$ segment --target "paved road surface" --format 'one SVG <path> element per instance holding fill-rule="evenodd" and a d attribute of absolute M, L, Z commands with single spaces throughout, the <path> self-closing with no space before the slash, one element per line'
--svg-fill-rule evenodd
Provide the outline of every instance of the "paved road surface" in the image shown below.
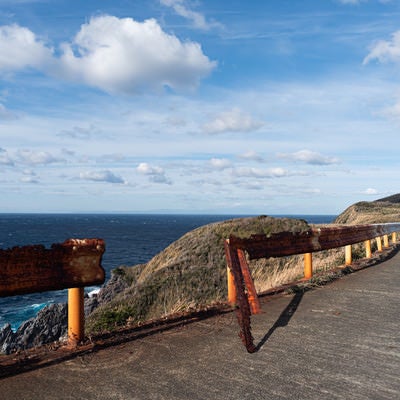
<path fill-rule="evenodd" d="M 200 399 L 353 399 L 400 399 L 400 253 L 383 263 L 344 277 L 326 286 L 302 294 L 281 296 L 262 300 L 263 314 L 252 317 L 253 333 L 260 348 L 256 354 L 248 354 L 237 335 L 238 327 L 235 314 L 229 313 L 190 324 L 185 326 L 78 357 L 74 359 L 0 380 L 0 399 L 32 399 L 36 400 L 55 399 L 187 399 L 191 400 Z"/>

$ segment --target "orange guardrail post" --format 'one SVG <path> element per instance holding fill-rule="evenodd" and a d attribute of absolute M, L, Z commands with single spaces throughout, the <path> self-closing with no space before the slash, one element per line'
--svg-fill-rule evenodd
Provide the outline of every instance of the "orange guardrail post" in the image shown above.
<path fill-rule="evenodd" d="M 392 234 L 392 242 L 395 243 L 397 242 L 397 234 L 398 233 L 394 232 Z"/>
<path fill-rule="evenodd" d="M 376 239 L 377 245 L 377 249 L 378 251 L 382 251 L 382 244 L 381 237 L 377 237 Z"/>
<path fill-rule="evenodd" d="M 372 257 L 371 244 L 371 240 L 366 240 L 365 242 L 365 246 L 366 258 L 370 258 Z"/>
<path fill-rule="evenodd" d="M 389 247 L 389 241 L 388 236 L 386 233 L 383 237 L 384 241 L 384 247 L 387 248 Z"/>
<path fill-rule="evenodd" d="M 84 288 L 69 288 L 68 291 L 68 341 L 70 345 L 76 345 L 84 339 Z"/>
<path fill-rule="evenodd" d="M 305 253 L 304 256 L 304 277 L 305 279 L 309 279 L 313 276 L 312 261 L 312 253 Z"/>
<path fill-rule="evenodd" d="M 345 265 L 351 265 L 352 263 L 352 246 L 350 245 L 346 245 L 345 248 Z"/>

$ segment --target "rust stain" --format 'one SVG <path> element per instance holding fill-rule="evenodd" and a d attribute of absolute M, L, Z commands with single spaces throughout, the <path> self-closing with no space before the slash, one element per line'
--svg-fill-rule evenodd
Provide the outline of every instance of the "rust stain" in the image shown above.
<path fill-rule="evenodd" d="M 102 284 L 105 279 L 105 272 L 101 265 L 102 256 L 105 250 L 105 242 L 101 239 L 70 239 L 60 244 L 53 244 L 49 250 L 42 245 L 31 245 L 20 247 L 14 247 L 6 250 L 0 249 L 0 297 L 31 293 L 40 291 L 57 290 L 68 288 Z"/>
<path fill-rule="evenodd" d="M 252 235 L 248 238 L 239 238 L 232 235 L 224 242 L 227 264 L 234 277 L 236 292 L 237 314 L 240 330 L 239 334 L 248 352 L 256 352 L 256 347 L 251 332 L 251 311 L 255 313 L 259 312 L 258 300 L 250 274 L 244 252 L 246 251 L 250 259 L 286 256 L 309 253 L 346 246 L 386 235 L 400 231 L 400 223 L 386 223 L 382 224 L 350 225 L 338 225 L 327 227 L 316 228 L 301 232 L 281 232 L 270 235 L 258 234 Z"/>

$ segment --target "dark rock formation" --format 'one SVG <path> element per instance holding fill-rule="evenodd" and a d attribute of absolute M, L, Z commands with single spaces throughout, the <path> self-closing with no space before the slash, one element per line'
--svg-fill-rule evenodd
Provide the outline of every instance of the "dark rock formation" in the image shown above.
<path fill-rule="evenodd" d="M 53 304 L 42 309 L 35 317 L 28 320 L 23 323 L 16 332 L 13 332 L 9 323 L 0 328 L 0 353 L 9 354 L 13 352 L 30 348 L 58 341 L 61 337 L 66 337 L 67 333 L 68 315 L 67 304 Z M 113 273 L 108 283 L 101 288 L 98 294 L 85 298 L 85 315 L 89 315 L 94 309 L 100 305 L 108 302 L 118 294 L 128 287 L 128 283 L 119 276 L 118 273 Z"/>
<path fill-rule="evenodd" d="M 98 293 L 91 296 L 85 298 L 85 315 L 87 316 L 93 312 L 97 307 L 110 301 L 118 294 L 125 290 L 129 286 L 126 280 L 118 273 L 119 269 L 118 268 L 112 271 L 111 277 L 107 283 L 100 289 Z"/>
<path fill-rule="evenodd" d="M 0 331 L 0 344 L 1 352 L 8 354 L 12 352 L 38 346 L 57 341 L 67 333 L 67 304 L 52 304 L 42 309 L 35 318 L 30 319 L 22 324 L 16 332 L 12 332 L 10 324 L 6 324 Z"/>

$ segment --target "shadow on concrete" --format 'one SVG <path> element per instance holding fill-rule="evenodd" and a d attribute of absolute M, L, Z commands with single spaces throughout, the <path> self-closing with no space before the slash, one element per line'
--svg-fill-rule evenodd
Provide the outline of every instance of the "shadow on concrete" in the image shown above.
<path fill-rule="evenodd" d="M 262 347 L 268 340 L 275 331 L 278 328 L 287 326 L 290 320 L 296 311 L 303 297 L 305 292 L 301 291 L 296 293 L 290 302 L 287 306 L 283 311 L 277 320 L 274 324 L 265 335 L 256 347 L 256 352 L 260 350 Z"/>

